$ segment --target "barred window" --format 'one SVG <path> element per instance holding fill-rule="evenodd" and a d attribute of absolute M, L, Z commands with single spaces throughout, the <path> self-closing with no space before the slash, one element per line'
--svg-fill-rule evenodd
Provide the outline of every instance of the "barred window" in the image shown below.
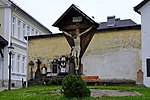
<path fill-rule="evenodd" d="M 32 27 L 32 31 L 31 35 L 34 35 L 34 29 Z"/>
<path fill-rule="evenodd" d="M 27 35 L 30 35 L 30 26 L 27 26 Z"/>
<path fill-rule="evenodd" d="M 147 64 L 147 77 L 150 77 L 150 59 L 148 59 L 146 60 Z"/>
<path fill-rule="evenodd" d="M 14 16 L 12 19 L 12 36 L 15 36 L 16 28 L 16 18 Z"/>
<path fill-rule="evenodd" d="M 18 55 L 17 58 L 17 72 L 19 72 L 20 68 L 20 55 Z"/>
<path fill-rule="evenodd" d="M 22 60 L 22 73 L 26 72 L 25 71 L 25 57 L 23 57 Z"/>
<path fill-rule="evenodd" d="M 15 63 L 15 54 L 12 54 L 12 63 L 11 68 L 12 66 L 12 71 L 14 71 Z"/>
<path fill-rule="evenodd" d="M 18 20 L 18 36 L 19 40 L 21 36 L 21 22 L 22 21 Z"/>
<path fill-rule="evenodd" d="M 24 22 L 22 28 L 23 26 L 23 35 L 22 40 L 26 40 L 24 38 L 24 36 L 28 35 L 26 33 L 26 24 Z"/>

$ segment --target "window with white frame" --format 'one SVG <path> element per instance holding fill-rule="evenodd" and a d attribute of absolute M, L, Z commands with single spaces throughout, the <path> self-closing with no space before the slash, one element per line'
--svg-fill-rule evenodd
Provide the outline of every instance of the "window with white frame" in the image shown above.
<path fill-rule="evenodd" d="M 32 28 L 32 31 L 31 35 L 34 35 L 34 28 Z"/>
<path fill-rule="evenodd" d="M 22 73 L 26 72 L 25 71 L 25 57 L 23 55 L 22 62 Z"/>
<path fill-rule="evenodd" d="M 26 24 L 24 22 L 22 28 L 23 26 L 23 35 L 22 40 L 26 40 L 24 38 L 24 36 L 28 35 L 26 33 Z"/>
<path fill-rule="evenodd" d="M 13 15 L 12 20 L 12 36 L 15 36 L 16 28 L 16 19 Z"/>
<path fill-rule="evenodd" d="M 27 26 L 27 35 L 30 35 L 30 26 Z"/>
<path fill-rule="evenodd" d="M 20 55 L 17 55 L 17 72 L 19 72 L 20 68 Z"/>
<path fill-rule="evenodd" d="M 22 37 L 21 36 L 21 22 L 22 21 L 18 20 L 18 38 Z"/>
<path fill-rule="evenodd" d="M 12 54 L 12 66 L 11 64 L 12 68 L 12 71 L 14 71 L 15 63 L 15 54 Z"/>
<path fill-rule="evenodd" d="M 38 31 L 36 29 L 35 35 L 38 35 Z"/>

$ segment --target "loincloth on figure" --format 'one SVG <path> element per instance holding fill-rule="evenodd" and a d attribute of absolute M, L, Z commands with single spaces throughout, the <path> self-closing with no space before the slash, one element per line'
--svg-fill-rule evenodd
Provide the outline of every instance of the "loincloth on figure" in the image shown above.
<path fill-rule="evenodd" d="M 75 57 L 79 57 L 80 51 L 81 50 L 80 47 L 72 47 L 73 51 L 72 49 L 72 55 Z"/>

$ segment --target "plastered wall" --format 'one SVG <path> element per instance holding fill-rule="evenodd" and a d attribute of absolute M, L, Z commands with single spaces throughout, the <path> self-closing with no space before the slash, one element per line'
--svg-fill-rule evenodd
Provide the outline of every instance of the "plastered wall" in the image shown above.
<path fill-rule="evenodd" d="M 142 69 L 141 68 L 141 33 L 139 29 L 127 29 L 123 30 L 119 30 L 103 31 L 96 32 L 86 51 L 82 58 L 83 70 L 83 74 L 88 75 L 94 75 L 99 76 L 102 80 L 117 79 L 137 80 L 137 72 Z M 51 37 L 47 38 L 31 39 L 29 42 L 29 60 L 27 61 L 31 61 L 36 62 L 37 58 L 41 59 L 42 63 L 47 65 L 45 66 L 49 66 L 49 63 L 52 59 L 57 58 L 63 55 L 68 55 L 70 52 L 70 48 L 66 40 L 63 36 L 58 36 L 60 37 Z"/>

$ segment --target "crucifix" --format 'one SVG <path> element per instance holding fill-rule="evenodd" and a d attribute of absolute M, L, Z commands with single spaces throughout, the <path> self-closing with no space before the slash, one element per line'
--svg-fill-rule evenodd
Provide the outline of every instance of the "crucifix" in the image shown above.
<path fill-rule="evenodd" d="M 31 67 L 31 81 L 33 78 L 33 70 L 34 62 L 32 61 L 30 61 L 29 64 Z"/>
<path fill-rule="evenodd" d="M 84 32 L 80 33 L 80 23 L 76 23 L 76 27 L 75 31 L 76 29 L 75 33 L 73 33 L 69 34 L 69 33 L 61 29 L 60 30 L 65 34 L 73 39 L 75 45 L 73 46 L 72 47 L 71 53 L 74 58 L 75 65 L 76 71 L 79 70 L 80 63 L 80 59 L 79 56 L 80 58 L 81 48 L 81 35 L 82 35 L 90 31 L 94 26 L 93 25 L 86 30 Z"/>

